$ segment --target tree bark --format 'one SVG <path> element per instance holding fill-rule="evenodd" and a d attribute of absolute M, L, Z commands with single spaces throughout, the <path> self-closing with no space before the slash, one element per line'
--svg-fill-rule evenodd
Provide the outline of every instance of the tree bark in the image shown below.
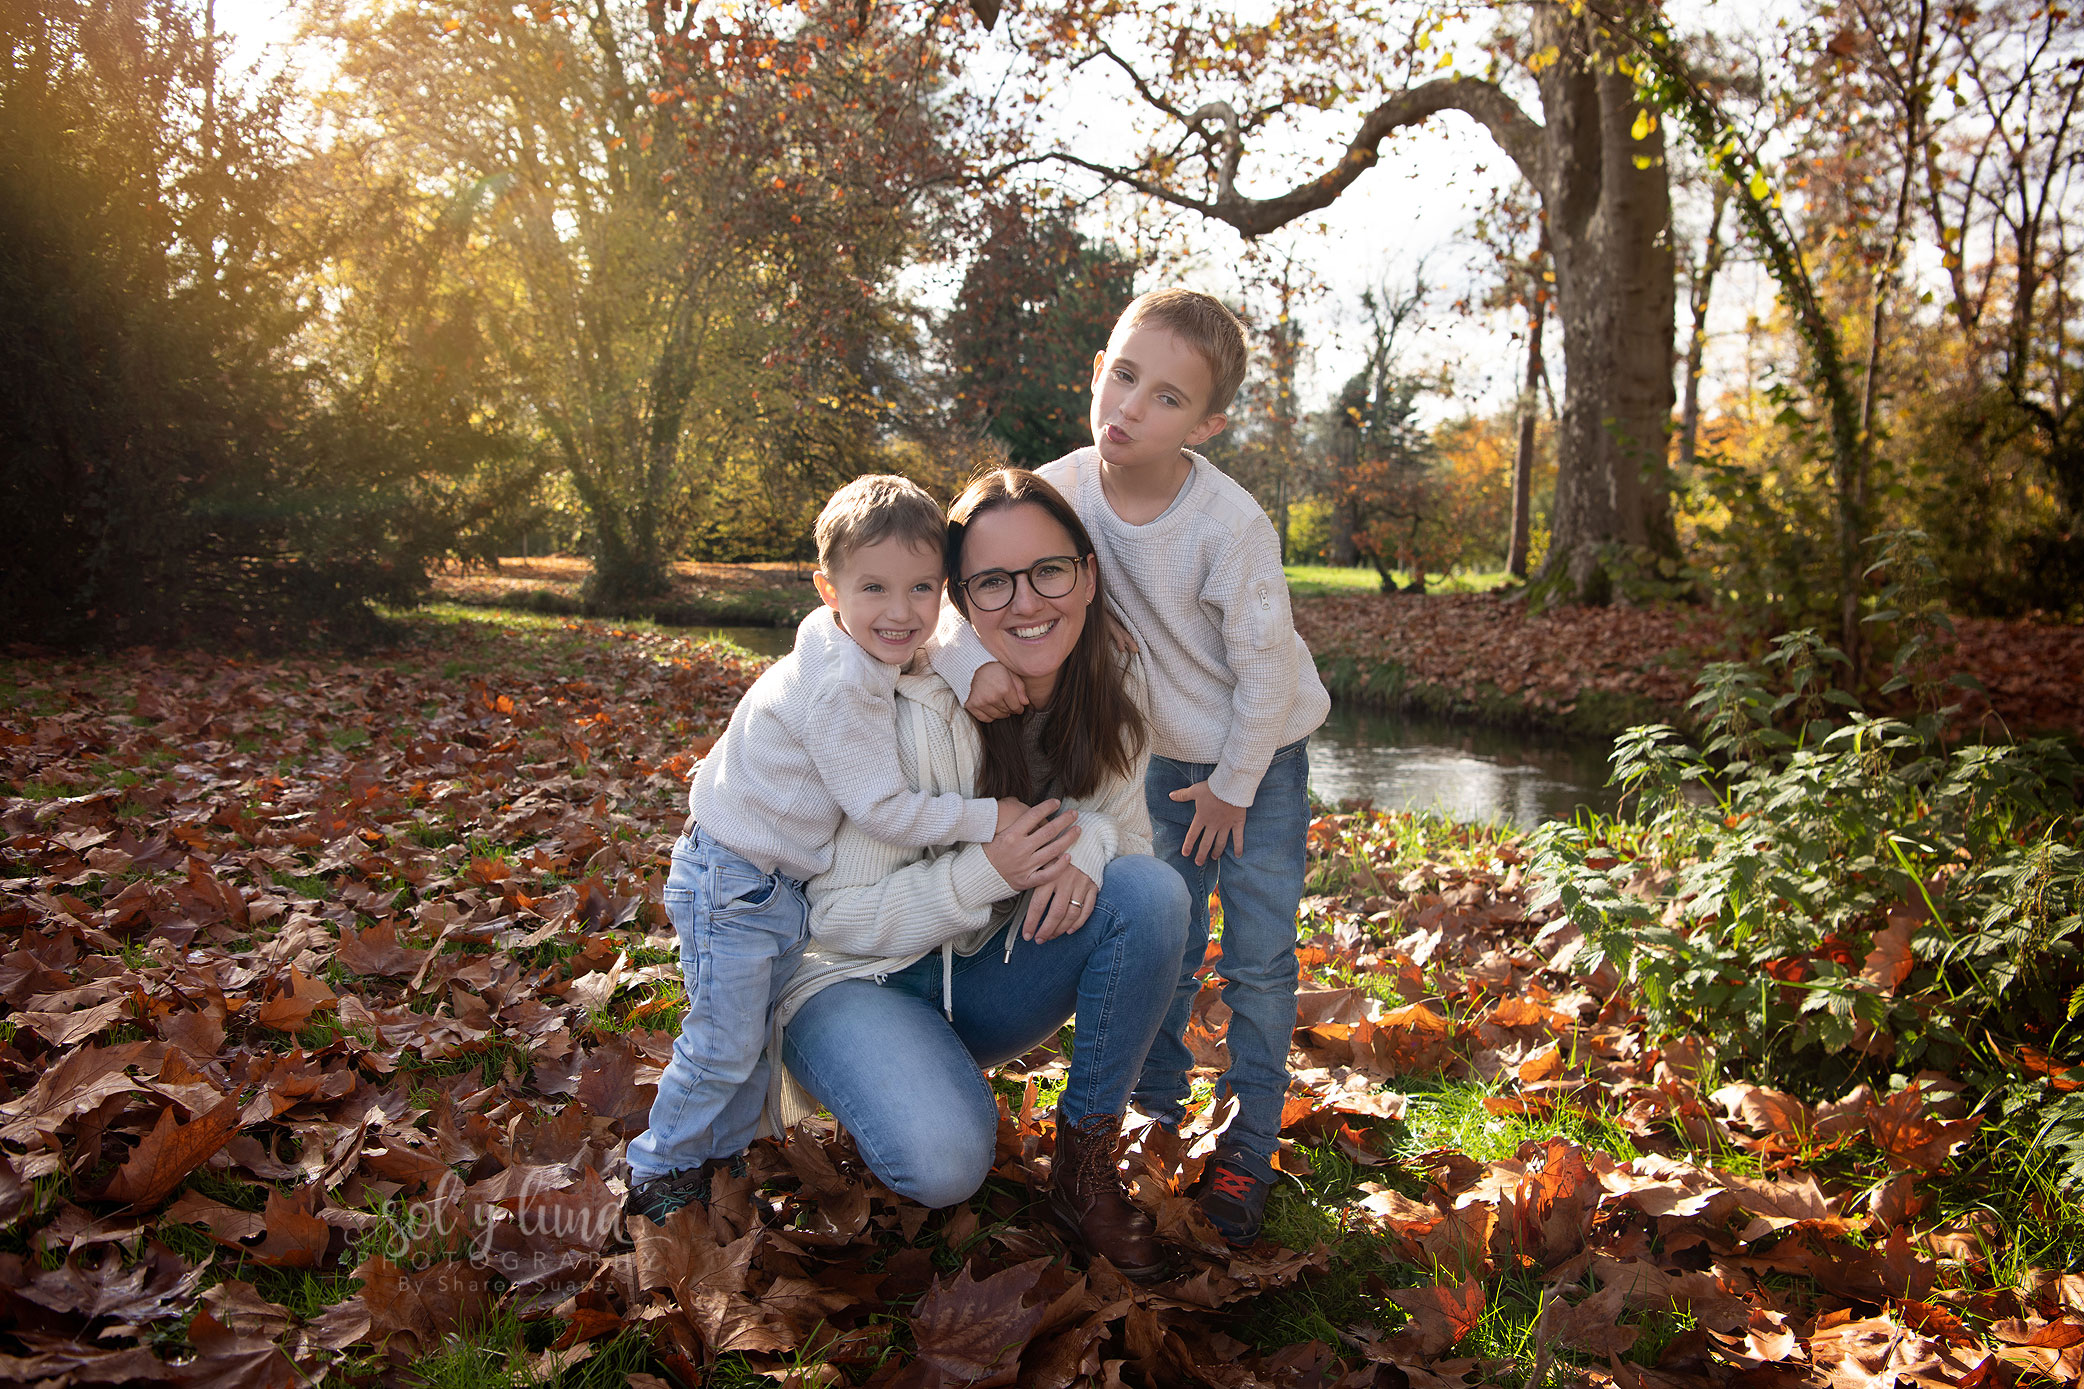
<path fill-rule="evenodd" d="M 1600 601 L 1612 591 L 1607 554 L 1617 545 L 1676 555 L 1665 458 L 1674 400 L 1672 380 L 1675 267 L 1670 237 L 1670 202 L 1661 125 L 1635 138 L 1639 105 L 1632 80 L 1618 71 L 1593 19 L 1554 5 L 1536 10 L 1532 30 L 1537 48 L 1554 45 L 1559 59 L 1540 74 L 1546 153 L 1539 181 L 1554 264 L 1566 366 L 1553 537 L 1541 577 L 1564 580 L 1581 601 Z"/>
<path fill-rule="evenodd" d="M 1526 580 L 1529 571 L 1531 535 L 1532 484 L 1542 372 L 1542 344 L 1548 292 L 1537 273 L 1531 289 L 1527 364 L 1523 389 L 1518 407 L 1518 428 L 1511 496 L 1511 530 L 1506 569 L 1513 578 Z M 1545 231 L 1541 243 L 1544 253 L 1548 247 Z M 1537 257 L 1535 264 L 1538 268 L 1546 257 Z"/>

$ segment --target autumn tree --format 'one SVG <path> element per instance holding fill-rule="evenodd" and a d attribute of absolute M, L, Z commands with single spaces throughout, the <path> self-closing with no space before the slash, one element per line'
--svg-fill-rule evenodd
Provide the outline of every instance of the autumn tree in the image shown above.
<path fill-rule="evenodd" d="M 1327 485 L 1337 509 L 1340 530 L 1351 538 L 1356 557 L 1374 567 L 1384 593 L 1395 590 L 1394 570 L 1410 570 L 1413 590 L 1424 590 L 1426 571 L 1446 568 L 1436 525 L 1439 509 L 1431 467 L 1435 458 L 1430 440 L 1416 418 L 1418 401 L 1430 383 L 1407 367 L 1402 354 L 1428 293 L 1421 267 L 1408 287 L 1395 290 L 1387 283 L 1362 294 L 1367 339 L 1364 363 L 1335 398 L 1319 432 L 1327 452 Z"/>
<path fill-rule="evenodd" d="M 589 596 L 609 606 L 663 591 L 670 561 L 690 534 L 743 521 L 761 545 L 802 528 L 804 499 L 865 468 L 897 378 L 882 362 L 883 346 L 909 342 L 913 328 L 883 292 L 909 241 L 909 216 L 935 142 L 923 108 L 940 61 L 935 50 L 858 18 L 852 9 L 700 15 L 690 6 L 602 1 L 576 9 L 488 10 L 424 2 L 341 14 L 328 29 L 346 53 L 333 101 L 338 140 L 409 199 L 421 228 L 453 227 L 439 279 L 471 312 L 456 330 L 473 338 L 483 402 L 538 459 L 566 479 L 583 507 L 595 566 Z"/>
<path fill-rule="evenodd" d="M 1587 7 L 1544 2 L 1526 10 L 1524 28 L 1500 27 L 1484 75 L 1437 74 L 1443 21 L 1421 15 L 1403 35 L 1394 34 L 1373 11 L 1290 3 L 1259 20 L 1200 3 L 1127 14 L 1111 6 L 1068 4 L 1021 16 L 1021 31 L 1036 62 L 1095 67 L 1120 74 L 1148 120 L 1140 151 L 1122 159 L 1097 159 L 1062 148 L 1026 156 L 1074 168 L 1258 237 L 1326 208 L 1377 163 L 1390 136 L 1454 111 L 1478 121 L 1539 196 L 1551 242 L 1565 368 L 1554 539 L 1544 571 L 1583 599 L 1598 599 L 1610 589 L 1609 546 L 1675 551 L 1664 462 L 1672 405 L 1674 267 L 1663 129 L 1636 91 L 1635 65 L 1612 23 Z M 1262 171 L 1257 153 L 1276 129 L 1322 112 L 1342 113 L 1348 133 L 1336 157 Z"/>
<path fill-rule="evenodd" d="M 1271 517 L 1287 559 L 1289 553 L 1292 509 L 1316 483 L 1307 453 L 1298 378 L 1308 351 L 1301 314 L 1305 301 L 1322 287 L 1311 283 L 1291 250 L 1259 256 L 1246 270 L 1255 292 L 1243 313 L 1255 359 L 1241 391 L 1229 408 L 1230 427 L 1210 442 L 1209 454 L 1249 489 Z"/>
<path fill-rule="evenodd" d="M 0 7 L 0 487 L 15 533 L 0 593 L 0 627 L 17 639 L 64 644 L 172 639 L 207 634 L 254 642 L 368 622 L 367 598 L 409 599 L 423 584 L 421 557 L 444 541 L 420 484 L 428 470 L 452 465 L 425 446 L 442 425 L 413 423 L 396 396 L 359 397 L 338 390 L 331 357 L 307 338 L 310 285 L 334 229 L 302 214 L 289 197 L 297 160 L 285 134 L 284 87 L 255 85 L 228 71 L 205 7 L 122 1 Z"/>
<path fill-rule="evenodd" d="M 1111 245 L 1082 236 L 1066 213 L 1001 202 L 989 210 L 989 230 L 968 267 L 957 302 L 946 323 L 945 336 L 961 418 L 1001 439 L 1015 465 L 1035 467 L 1092 442 L 1086 415 L 1092 356 L 1103 347 L 1116 320 L 1133 297 L 1137 261 Z"/>

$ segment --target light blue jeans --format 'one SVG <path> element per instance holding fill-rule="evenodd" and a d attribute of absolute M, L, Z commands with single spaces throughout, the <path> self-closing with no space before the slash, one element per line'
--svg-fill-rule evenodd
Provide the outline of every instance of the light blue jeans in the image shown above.
<path fill-rule="evenodd" d="M 997 1104 L 981 1069 L 1001 1064 L 1054 1037 L 1067 1017 L 1075 1020 L 1076 1033 L 1067 1086 L 1057 1106 L 1059 1122 L 1124 1111 L 1131 1086 L 1170 1001 L 1170 987 L 1187 930 L 1188 903 L 1178 876 L 1147 856 L 1124 856 L 1107 865 L 1091 917 L 1079 931 L 1044 943 L 1015 940 L 1010 961 L 1004 959 L 1004 931 L 980 951 L 954 961 L 952 1021 L 942 1013 L 942 962 L 938 950 L 888 977 L 841 980 L 811 997 L 785 1028 L 784 1057 L 792 1074 L 850 1132 L 869 1167 L 893 1191 L 931 1207 L 964 1201 L 980 1187 L 996 1155 Z"/>
<path fill-rule="evenodd" d="M 1176 870 L 1189 889 L 1190 923 L 1171 1006 L 1135 1089 L 1134 1099 L 1143 1112 L 1173 1124 L 1183 1119 L 1194 1057 L 1183 1042 L 1209 933 L 1208 896 L 1219 893 L 1223 907 L 1222 954 L 1218 965 L 1223 1001 L 1231 1011 L 1226 1037 L 1230 1062 L 1215 1095 L 1235 1094 L 1239 1110 L 1222 1138 L 1221 1149 L 1264 1179 L 1270 1179 L 1288 1081 L 1287 1058 L 1296 1016 L 1296 918 L 1304 881 L 1309 823 L 1307 738 L 1276 750 L 1246 816 L 1244 856 L 1231 851 L 1200 866 L 1180 852 L 1193 817 L 1193 802 L 1173 802 L 1169 794 L 1208 779 L 1215 766 L 1152 757 L 1145 785 L 1156 856 Z"/>
<path fill-rule="evenodd" d="M 765 1054 L 773 1007 L 797 966 L 807 940 L 808 911 L 802 885 L 789 877 L 764 872 L 699 829 L 675 842 L 663 903 L 677 934 L 688 1008 L 652 1107 L 649 1129 L 629 1144 L 627 1155 L 634 1184 L 744 1151 L 755 1135 L 768 1087 L 769 1064 Z"/>

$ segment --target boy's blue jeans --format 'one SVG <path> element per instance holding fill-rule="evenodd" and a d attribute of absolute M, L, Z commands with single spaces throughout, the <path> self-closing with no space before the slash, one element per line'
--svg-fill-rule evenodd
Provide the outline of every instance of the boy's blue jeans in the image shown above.
<path fill-rule="evenodd" d="M 688 1008 L 652 1107 L 649 1129 L 628 1145 L 633 1185 L 743 1151 L 755 1136 L 768 1087 L 770 1065 L 765 1055 L 773 1007 L 796 968 L 807 942 L 808 910 L 802 884 L 782 875 L 765 873 L 699 829 L 677 840 L 663 899 L 677 934 Z"/>
<path fill-rule="evenodd" d="M 838 981 L 809 998 L 784 1030 L 784 1057 L 793 1076 L 851 1133 L 870 1168 L 891 1190 L 929 1207 L 965 1201 L 981 1186 L 994 1161 L 998 1128 L 997 1101 L 980 1068 L 1002 1064 L 1055 1037 L 1064 1020 L 1075 1019 L 1076 1031 L 1067 1085 L 1056 1107 L 1059 1123 L 1125 1111 L 1130 1088 L 1170 1001 L 1169 977 L 1176 968 L 1187 927 L 1187 897 L 1176 875 L 1145 855 L 1117 857 L 1106 867 L 1091 917 L 1080 930 L 1040 944 L 1016 939 L 1008 961 L 1002 932 L 976 953 L 953 961 L 953 1021 L 942 1014 L 942 957 L 937 950 L 892 975 Z"/>
<path fill-rule="evenodd" d="M 1307 738 L 1276 751 L 1246 815 L 1243 857 L 1231 850 L 1201 866 L 1180 852 L 1195 811 L 1192 801 L 1174 802 L 1169 794 L 1206 780 L 1216 767 L 1152 757 L 1145 792 L 1153 826 L 1154 854 L 1183 877 L 1191 900 L 1190 926 L 1172 1003 L 1132 1097 L 1144 1112 L 1173 1125 L 1183 1119 L 1193 1057 L 1183 1042 L 1209 933 L 1208 896 L 1219 891 L 1223 907 L 1222 955 L 1216 969 L 1223 982 L 1222 999 L 1231 1011 L 1226 1037 L 1230 1061 L 1216 1094 L 1236 1096 L 1238 1108 L 1220 1147 L 1262 1179 L 1270 1179 L 1288 1081 L 1287 1058 L 1296 1016 L 1296 917 L 1304 882 L 1309 823 Z"/>

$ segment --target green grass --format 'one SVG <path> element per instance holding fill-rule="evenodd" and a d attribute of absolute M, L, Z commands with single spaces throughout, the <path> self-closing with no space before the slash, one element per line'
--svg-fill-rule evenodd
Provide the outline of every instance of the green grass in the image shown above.
<path fill-rule="evenodd" d="M 1352 593 L 1378 593 L 1382 591 L 1379 575 L 1373 568 L 1350 568 L 1326 565 L 1292 564 L 1284 566 L 1292 596 L 1299 598 Z M 1505 570 L 1455 572 L 1445 577 L 1429 574 L 1426 586 L 1429 593 L 1488 592 L 1516 582 Z M 1408 571 L 1395 570 L 1391 576 L 1399 587 L 1408 586 L 1412 576 Z"/>
<path fill-rule="evenodd" d="M 1291 564 L 1284 566 L 1292 597 L 1312 597 L 1343 593 L 1372 593 L 1380 591 L 1380 582 L 1374 570 L 1367 568 L 1349 568 L 1324 565 Z"/>
<path fill-rule="evenodd" d="M 1329 1268 L 1245 1304 L 1236 1335 L 1267 1351 L 1314 1340 L 1337 1346 L 1345 1329 L 1362 1322 L 1380 1324 L 1401 1315 L 1378 1297 L 1374 1285 L 1386 1275 L 1399 1286 L 1419 1282 L 1419 1271 L 1397 1262 L 1394 1244 L 1347 1214 L 1360 1194 L 1358 1183 L 1367 1175 L 1334 1147 L 1304 1147 L 1313 1171 L 1307 1178 L 1280 1177 L 1268 1199 L 1265 1235 L 1290 1249 L 1308 1250 L 1323 1242 L 1329 1253 Z"/>

